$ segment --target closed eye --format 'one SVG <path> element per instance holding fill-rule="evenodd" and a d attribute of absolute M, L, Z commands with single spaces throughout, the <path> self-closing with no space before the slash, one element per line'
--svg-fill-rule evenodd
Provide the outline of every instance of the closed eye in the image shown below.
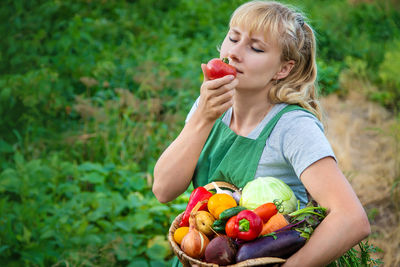
<path fill-rule="evenodd" d="M 264 51 L 260 49 L 254 48 L 256 47 L 251 47 L 251 49 L 257 53 L 263 53 Z M 236 43 L 239 41 L 235 39 L 234 39 L 231 37 L 229 37 L 229 39 L 232 43 Z"/>
<path fill-rule="evenodd" d="M 231 42 L 235 43 L 239 40 L 232 39 L 234 38 L 229 37 L 229 39 Z"/>
<path fill-rule="evenodd" d="M 263 53 L 264 51 L 263 50 L 252 47 L 252 51 L 253 50 L 258 53 Z"/>

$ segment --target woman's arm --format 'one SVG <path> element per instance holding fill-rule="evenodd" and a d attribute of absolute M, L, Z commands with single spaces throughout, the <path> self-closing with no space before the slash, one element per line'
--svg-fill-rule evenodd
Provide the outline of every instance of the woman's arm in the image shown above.
<path fill-rule="evenodd" d="M 351 186 L 338 167 L 336 161 L 330 157 L 326 157 L 316 162 L 307 168 L 301 175 L 301 179 L 306 188 L 311 195 L 319 204 L 319 205 L 328 209 L 328 215 L 315 230 L 306 245 L 287 260 L 283 267 L 296 266 L 325 266 L 339 257 L 370 234 L 370 225 L 364 210 L 359 200 Z"/>
<path fill-rule="evenodd" d="M 215 122 L 228 108 L 232 106 L 232 100 L 235 88 L 238 82 L 233 76 L 226 76 L 219 79 L 209 80 L 205 73 L 205 65 L 202 63 L 202 67 L 205 79 L 201 87 L 199 104 L 196 110 L 179 135 L 163 153 L 158 160 L 154 169 L 154 175 L 153 192 L 158 200 L 163 203 L 168 202 L 176 198 L 186 190 L 190 183 L 199 157 L 204 145 Z"/>

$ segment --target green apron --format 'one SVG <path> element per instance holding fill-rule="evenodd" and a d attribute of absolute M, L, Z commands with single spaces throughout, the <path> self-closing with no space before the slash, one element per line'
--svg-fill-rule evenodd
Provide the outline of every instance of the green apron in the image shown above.
<path fill-rule="evenodd" d="M 276 124 L 284 113 L 296 110 L 301 110 L 308 111 L 296 105 L 288 105 L 273 117 L 266 125 L 260 134 L 257 139 L 252 139 L 238 135 L 229 128 L 226 124 L 222 122 L 222 116 L 216 121 L 206 142 L 199 158 L 198 163 L 193 178 L 193 184 L 194 188 L 205 185 L 213 181 L 224 181 L 234 185 L 238 188 L 243 188 L 246 183 L 254 179 L 259 162 L 268 138 Z M 182 266 L 176 257 L 173 266 Z"/>

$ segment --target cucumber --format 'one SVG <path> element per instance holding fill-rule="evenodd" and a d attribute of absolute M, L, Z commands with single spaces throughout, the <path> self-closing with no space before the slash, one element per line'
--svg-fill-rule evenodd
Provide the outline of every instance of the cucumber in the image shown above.
<path fill-rule="evenodd" d="M 244 210 L 246 210 L 246 208 L 242 206 L 236 206 L 223 211 L 223 212 L 220 213 L 219 218 L 221 220 L 227 221 L 230 218 L 236 215 L 240 212 Z"/>
<path fill-rule="evenodd" d="M 225 227 L 223 226 L 216 226 L 218 227 L 213 227 L 213 230 L 217 232 L 218 233 L 224 233 L 225 231 Z"/>
<path fill-rule="evenodd" d="M 216 232 L 221 233 L 225 231 L 225 226 L 226 222 L 225 220 L 217 219 L 219 220 L 215 220 L 212 226 L 212 227 Z"/>

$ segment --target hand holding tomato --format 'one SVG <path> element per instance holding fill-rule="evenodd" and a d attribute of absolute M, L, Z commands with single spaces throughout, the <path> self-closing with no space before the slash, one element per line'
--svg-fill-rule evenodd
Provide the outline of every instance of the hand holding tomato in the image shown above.
<path fill-rule="evenodd" d="M 208 64 L 201 64 L 204 76 L 204 80 L 200 90 L 200 98 L 198 107 L 196 113 L 201 114 L 201 118 L 213 123 L 217 119 L 227 110 L 233 105 L 233 98 L 235 91 L 235 89 L 239 82 L 236 78 L 236 70 L 231 66 L 221 61 L 220 63 L 213 59 L 209 62 L 214 67 L 210 69 Z M 221 68 L 215 68 L 215 63 L 221 64 L 222 63 L 232 68 L 230 72 L 222 70 L 224 65 L 220 65 Z M 219 75 L 223 76 L 220 78 L 215 78 Z"/>

